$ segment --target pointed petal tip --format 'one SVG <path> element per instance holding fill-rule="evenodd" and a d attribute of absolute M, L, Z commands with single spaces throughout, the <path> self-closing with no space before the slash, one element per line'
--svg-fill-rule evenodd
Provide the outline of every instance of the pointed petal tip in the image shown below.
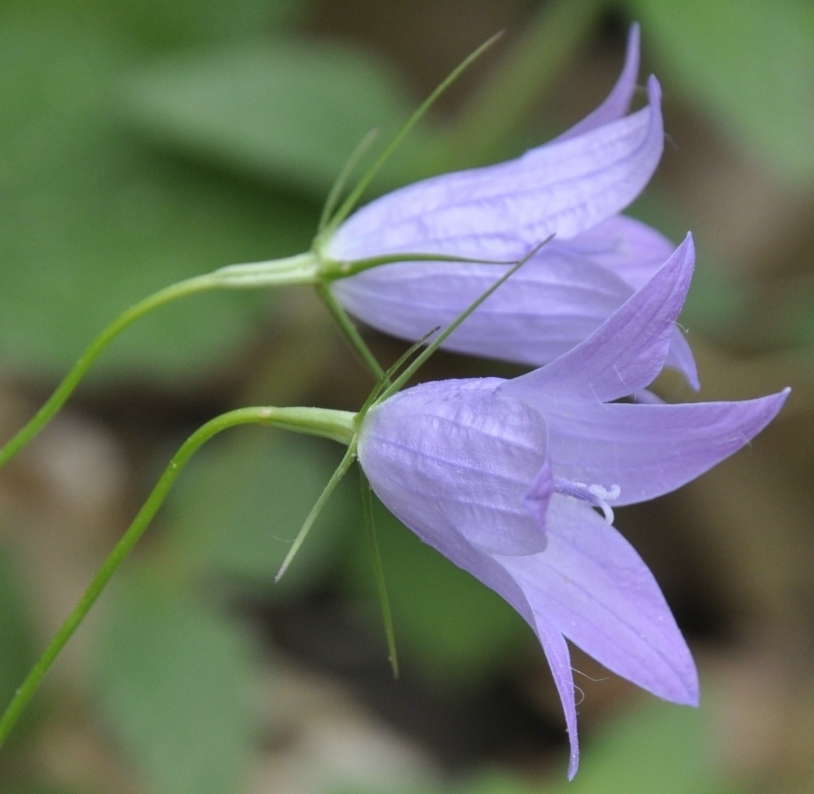
<path fill-rule="evenodd" d="M 658 107 L 660 107 L 662 92 L 660 84 L 655 75 L 650 75 L 647 82 L 647 86 L 648 98 L 651 105 Z"/>
<path fill-rule="evenodd" d="M 671 366 L 676 366 L 683 374 L 691 388 L 696 392 L 700 391 L 700 382 L 696 365 L 689 346 L 685 347 L 684 356 L 674 349 L 673 353 L 679 355 Z M 694 271 L 696 254 L 694 240 L 692 232 L 688 231 L 684 239 L 675 252 L 680 254 L 683 265 L 687 267 L 687 279 L 691 278 Z M 689 288 L 689 282 L 686 287 Z"/>
<path fill-rule="evenodd" d="M 567 778 L 569 782 L 573 781 L 573 780 L 577 773 L 579 765 L 579 752 L 577 748 L 571 752 L 568 769 Z"/>
<path fill-rule="evenodd" d="M 690 664 L 681 677 L 681 681 L 682 689 L 664 698 L 669 701 L 680 705 L 692 707 L 698 707 L 700 702 L 700 687 L 697 670 L 690 656 Z"/>
<path fill-rule="evenodd" d="M 772 402 L 769 419 L 767 419 L 767 423 L 775 418 L 784 405 L 792 390 L 791 387 L 786 387 L 779 392 L 766 398 Z"/>
<path fill-rule="evenodd" d="M 769 424 L 775 418 L 782 408 L 791 392 L 791 387 L 786 387 L 778 392 L 764 397 L 753 400 L 745 401 L 759 407 L 759 417 L 753 437 Z"/>
<path fill-rule="evenodd" d="M 626 45 L 626 51 L 625 64 L 622 71 L 626 71 L 629 68 L 637 74 L 639 69 L 640 51 L 640 26 L 638 22 L 634 22 L 630 24 Z"/>

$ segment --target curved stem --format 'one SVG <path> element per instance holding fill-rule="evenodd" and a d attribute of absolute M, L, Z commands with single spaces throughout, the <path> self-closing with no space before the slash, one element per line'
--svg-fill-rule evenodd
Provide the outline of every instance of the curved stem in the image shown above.
<path fill-rule="evenodd" d="M 326 437 L 349 444 L 353 439 L 355 414 L 324 409 L 253 407 L 228 412 L 209 421 L 189 437 L 172 459 L 145 503 L 127 530 L 99 569 L 83 595 L 16 693 L 0 719 L 0 747 L 3 744 L 51 666 L 84 619 L 110 579 L 140 538 L 163 503 L 181 471 L 192 456 L 205 442 L 224 430 L 239 425 L 258 423 Z"/>
<path fill-rule="evenodd" d="M 313 253 L 308 253 L 278 260 L 225 267 L 208 274 L 191 278 L 169 286 L 144 299 L 128 309 L 101 332 L 81 356 L 47 401 L 27 424 L 0 449 L 0 468 L 7 463 L 44 428 L 74 391 L 84 376 L 108 344 L 135 321 L 153 310 L 182 297 L 215 288 L 243 289 L 267 286 L 314 283 L 318 261 Z"/>
<path fill-rule="evenodd" d="M 139 302 L 126 311 L 100 333 L 77 361 L 50 397 L 29 422 L 8 441 L 0 450 L 0 468 L 7 463 L 28 443 L 41 431 L 71 395 L 91 366 L 109 343 L 120 333 L 136 320 L 152 310 L 180 297 L 216 287 L 219 283 L 209 275 L 183 281 L 166 288 Z"/>

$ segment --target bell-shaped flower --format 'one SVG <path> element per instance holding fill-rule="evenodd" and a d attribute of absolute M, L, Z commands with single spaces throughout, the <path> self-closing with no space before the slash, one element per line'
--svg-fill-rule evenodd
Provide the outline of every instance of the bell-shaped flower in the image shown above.
<path fill-rule="evenodd" d="M 644 224 L 618 214 L 640 194 L 656 168 L 664 148 L 659 85 L 652 76 L 648 83 L 648 106 L 626 116 L 635 87 L 639 58 L 638 26 L 632 26 L 623 72 L 604 104 L 556 140 L 502 164 L 439 176 L 399 189 L 368 204 L 342 223 L 323 249 L 326 258 L 346 262 L 410 253 L 498 261 L 517 261 L 548 236 L 555 235 L 517 274 L 472 314 L 444 344 L 447 349 L 538 366 L 554 359 L 587 337 L 663 264 L 675 246 Z M 405 339 L 418 340 L 434 327 L 448 325 L 504 272 L 500 265 L 463 262 L 409 261 L 379 266 L 333 282 L 334 295 L 348 311 L 374 327 Z M 683 371 L 691 384 L 698 388 L 693 356 L 679 331 L 673 326 L 668 364 Z"/>
<path fill-rule="evenodd" d="M 616 402 L 646 389 L 662 368 L 670 346 L 673 326 L 687 293 L 694 262 L 693 242 L 689 236 L 656 274 L 582 343 L 546 366 L 511 380 L 492 378 L 431 382 L 400 392 L 373 407 L 360 424 L 358 458 L 376 494 L 397 517 L 425 541 L 506 599 L 534 629 L 549 661 L 564 709 L 571 745 L 570 777 L 577 771 L 578 751 L 574 684 L 566 639 L 570 640 L 611 670 L 666 700 L 697 705 L 698 683 L 694 661 L 652 574 L 628 542 L 612 527 L 612 507 L 648 500 L 681 487 L 748 443 L 780 410 L 788 391 L 756 400 L 668 405 L 654 399 L 641 402 Z"/>

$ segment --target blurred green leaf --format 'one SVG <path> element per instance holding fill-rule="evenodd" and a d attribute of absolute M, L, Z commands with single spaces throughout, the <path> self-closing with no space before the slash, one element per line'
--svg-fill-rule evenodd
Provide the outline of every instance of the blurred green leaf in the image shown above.
<path fill-rule="evenodd" d="M 428 787 L 401 789 L 396 794 L 533 794 L 726 794 L 735 790 L 713 770 L 708 732 L 707 718 L 703 711 L 664 703 L 649 703 L 609 722 L 597 736 L 583 744 L 580 768 L 576 777 L 570 784 L 565 778 L 567 763 L 564 755 L 559 774 L 553 773 L 548 785 L 527 781 L 513 772 L 497 769 L 483 771 L 465 782 L 442 788 Z M 338 790 L 342 794 L 373 794 L 373 789 L 353 789 L 344 787 Z"/>
<path fill-rule="evenodd" d="M 371 129 L 379 128 L 385 141 L 408 117 L 415 106 L 391 70 L 380 60 L 342 45 L 288 38 L 255 42 L 210 53 L 162 59 L 136 72 L 126 86 L 126 107 L 133 123 L 161 143 L 178 147 L 273 183 L 281 180 L 322 200 L 355 147 Z M 404 177 L 423 152 L 426 142 L 420 130 L 412 132 L 389 165 L 390 181 Z"/>
<path fill-rule="evenodd" d="M 666 76 L 672 74 L 680 89 L 703 103 L 710 114 L 728 125 L 735 138 L 754 148 L 763 161 L 777 168 L 790 180 L 798 181 L 814 179 L 814 14 L 809 0 L 683 0 L 631 0 L 633 12 L 642 23 L 645 43 L 655 47 L 656 60 L 662 62 Z"/>
<path fill-rule="evenodd" d="M 70 789 L 52 786 L 24 786 L 19 788 L 15 787 L 8 791 L 3 794 L 81 794 L 75 789 Z"/>
<path fill-rule="evenodd" d="M 722 784 L 713 773 L 708 727 L 705 713 L 701 710 L 672 704 L 651 702 L 607 724 L 602 732 L 586 745 L 579 773 L 571 785 L 564 781 L 551 791 L 573 794 L 701 794 L 710 794 L 723 791 Z"/>
<path fill-rule="evenodd" d="M 166 580 L 152 580 L 143 573 L 131 573 L 119 582 L 107 614 L 94 680 L 100 698 L 102 712 L 127 755 L 150 790 L 164 794 L 234 794 L 238 787 L 253 740 L 254 720 L 249 707 L 249 688 L 256 669 L 248 638 L 234 625 L 187 601 L 176 589 L 166 588 Z"/>
<path fill-rule="evenodd" d="M 609 722 L 597 736 L 584 742 L 579 773 L 570 784 L 565 779 L 565 757 L 562 766 L 562 781 L 543 788 L 546 794 L 690 794 L 721 794 L 730 790 L 713 771 L 706 715 L 701 710 L 671 704 L 651 702 Z M 513 775 L 495 772 L 485 774 L 459 790 L 459 794 L 529 794 L 540 791 L 540 787 L 527 784 Z"/>
<path fill-rule="evenodd" d="M 494 593 L 424 543 L 375 500 L 374 518 L 393 619 L 397 647 L 402 660 L 417 659 L 431 674 L 450 686 L 467 685 L 488 676 L 514 656 L 524 641 L 530 638 L 530 631 L 514 610 Z M 372 602 L 378 602 L 369 551 L 360 532 L 358 549 L 350 570 L 349 586 L 368 595 Z"/>
<path fill-rule="evenodd" d="M 34 642 L 24 597 L 11 556 L 0 545 L 0 714 L 10 701 L 16 690 L 36 661 Z"/>
<path fill-rule="evenodd" d="M 0 226 L 0 363 L 26 371 L 61 373 L 101 329 L 130 304 L 173 282 L 227 263 L 292 254 L 307 248 L 316 226 L 317 209 L 304 203 L 272 197 L 152 153 L 128 138 L 112 118 L 109 106 L 113 82 L 123 64 L 114 44 L 81 27 L 73 16 L 54 13 L 0 13 L 0 102 L 5 110 L 0 121 L 0 170 L 3 211 Z M 177 378 L 197 373 L 242 341 L 260 315 L 261 295 L 255 294 L 203 295 L 169 307 L 129 329 L 100 363 L 102 372 L 141 371 Z"/>
<path fill-rule="evenodd" d="M 111 24 L 143 47 L 152 49 L 209 45 L 218 42 L 256 35 L 258 31 L 274 29 L 288 25 L 303 18 L 314 4 L 308 0 L 233 0 L 227 4 L 219 0 L 112 0 L 86 0 L 87 5 Z"/>
<path fill-rule="evenodd" d="M 192 565 L 201 565 L 265 588 L 272 588 L 274 577 L 311 508 L 319 497 L 340 460 L 339 448 L 321 440 L 288 433 L 249 428 L 203 454 L 190 469 L 174 499 L 171 513 L 175 538 L 175 552 L 195 561 Z M 361 533 L 357 491 L 351 482 L 344 482 L 334 493 L 285 576 L 270 592 L 278 596 L 298 592 L 318 578 L 335 559 L 349 531 L 358 527 Z"/>
<path fill-rule="evenodd" d="M 217 0 L 74 0 L 68 5 L 62 0 L 38 0 L 35 9 L 47 19 L 64 12 L 77 24 L 117 43 L 117 47 L 132 53 L 153 52 L 164 49 L 202 47 L 238 38 L 253 37 L 260 31 L 283 28 L 306 18 L 314 5 L 312 0 L 235 0 L 227 5 Z M 30 12 L 32 5 L 28 0 L 4 0 L 3 7 L 6 11 Z"/>

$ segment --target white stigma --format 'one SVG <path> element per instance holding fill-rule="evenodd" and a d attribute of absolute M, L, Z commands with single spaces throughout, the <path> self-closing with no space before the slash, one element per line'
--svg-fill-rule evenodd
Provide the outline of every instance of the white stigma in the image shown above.
<path fill-rule="evenodd" d="M 607 502 L 617 500 L 621 493 L 621 487 L 617 484 L 612 484 L 609 490 L 598 484 L 592 484 L 587 487 L 588 491 L 597 498 L 597 505 L 602 511 L 604 515 L 605 521 L 608 526 L 612 525 L 614 520 L 614 511 Z"/>
<path fill-rule="evenodd" d="M 613 484 L 609 489 L 599 484 L 589 484 L 565 480 L 555 476 L 555 491 L 586 501 L 593 506 L 601 509 L 607 525 L 612 525 L 614 518 L 614 513 L 609 502 L 618 499 L 621 493 L 621 487 L 617 484 Z"/>

